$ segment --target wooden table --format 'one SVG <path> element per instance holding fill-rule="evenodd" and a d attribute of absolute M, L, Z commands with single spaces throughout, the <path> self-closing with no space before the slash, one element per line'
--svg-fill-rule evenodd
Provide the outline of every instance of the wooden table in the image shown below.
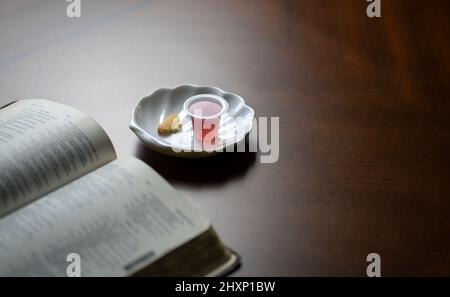
<path fill-rule="evenodd" d="M 367 253 L 380 253 L 382 275 L 450 275 L 450 109 L 449 78 L 450 6 L 448 1 L 382 0 L 382 18 L 367 18 L 365 0 L 279 1 L 272 0 L 82 1 L 82 19 L 70 19 L 65 15 L 67 1 L 0 1 L 0 106 L 14 99 L 41 97 L 65 103 L 86 111 L 97 119 L 111 137 L 119 154 L 132 154 L 143 159 L 165 177 L 203 213 L 210 218 L 224 241 L 242 255 L 243 264 L 236 276 L 319 276 L 338 275 L 365 276 Z M 128 127 L 131 109 L 138 99 L 160 87 L 171 87 L 186 82 L 202 85 L 215 85 L 242 95 L 260 116 L 280 117 L 280 157 L 276 164 L 260 164 L 260 153 L 224 154 L 200 161 L 184 160 L 163 156 L 145 149 Z"/>

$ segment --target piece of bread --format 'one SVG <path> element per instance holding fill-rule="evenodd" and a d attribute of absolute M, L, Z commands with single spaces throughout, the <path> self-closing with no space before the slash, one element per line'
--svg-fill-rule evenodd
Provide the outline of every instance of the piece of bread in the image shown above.
<path fill-rule="evenodd" d="M 182 124 L 177 114 L 169 114 L 159 126 L 158 129 L 158 133 L 162 135 L 166 135 L 174 133 L 181 131 Z"/>

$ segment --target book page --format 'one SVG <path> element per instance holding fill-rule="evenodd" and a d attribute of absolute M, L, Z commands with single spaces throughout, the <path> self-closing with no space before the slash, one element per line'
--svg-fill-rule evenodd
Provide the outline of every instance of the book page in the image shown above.
<path fill-rule="evenodd" d="M 80 257 L 80 268 L 81 276 L 126 276 L 131 275 L 178 247 L 209 229 L 210 225 L 208 220 L 201 216 L 161 177 L 151 168 L 138 159 L 129 157 L 113 161 L 40 199 L 0 219 L 0 276 L 65 276 L 69 263 L 65 261 L 68 254 L 77 253 Z"/>
<path fill-rule="evenodd" d="M 0 110 L 0 217 L 1 217 L 69 182 L 115 159 L 115 152 L 110 140 L 103 130 L 93 119 L 71 107 L 45 100 L 37 99 L 18 101 Z"/>

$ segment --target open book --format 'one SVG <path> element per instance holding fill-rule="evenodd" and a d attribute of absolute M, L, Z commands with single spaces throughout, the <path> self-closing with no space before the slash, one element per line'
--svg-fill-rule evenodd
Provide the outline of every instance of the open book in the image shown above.
<path fill-rule="evenodd" d="M 200 215 L 156 172 L 140 160 L 131 157 L 117 158 L 111 141 L 101 127 L 91 118 L 75 109 L 61 104 L 39 99 L 18 101 L 0 109 L 0 276 L 66 276 L 68 266 L 67 255 L 75 253 L 79 255 L 81 276 L 129 276 L 134 275 L 157 276 L 216 276 L 226 274 L 238 264 L 238 257 L 223 245 L 212 228 L 209 221 Z"/>

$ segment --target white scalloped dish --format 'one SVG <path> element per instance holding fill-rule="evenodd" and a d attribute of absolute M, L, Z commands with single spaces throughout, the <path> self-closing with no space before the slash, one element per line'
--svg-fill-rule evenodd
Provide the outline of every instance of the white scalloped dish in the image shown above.
<path fill-rule="evenodd" d="M 168 155 L 180 157 L 197 158 L 210 156 L 220 151 L 224 151 L 228 147 L 244 140 L 246 135 L 250 132 L 253 126 L 254 110 L 245 104 L 243 98 L 233 93 L 227 92 L 215 87 L 204 87 L 193 85 L 181 85 L 172 89 L 164 88 L 156 90 L 152 94 L 141 99 L 134 108 L 132 114 L 132 118 L 129 126 L 141 141 L 148 147 L 154 150 Z M 225 99 L 228 104 L 228 110 L 221 117 L 218 133 L 218 140 L 213 148 L 206 149 L 194 138 L 191 118 L 183 109 L 183 105 L 187 99 L 198 94 L 211 94 Z M 157 128 L 169 114 L 177 114 L 182 122 L 182 131 L 166 136 L 158 135 Z"/>

